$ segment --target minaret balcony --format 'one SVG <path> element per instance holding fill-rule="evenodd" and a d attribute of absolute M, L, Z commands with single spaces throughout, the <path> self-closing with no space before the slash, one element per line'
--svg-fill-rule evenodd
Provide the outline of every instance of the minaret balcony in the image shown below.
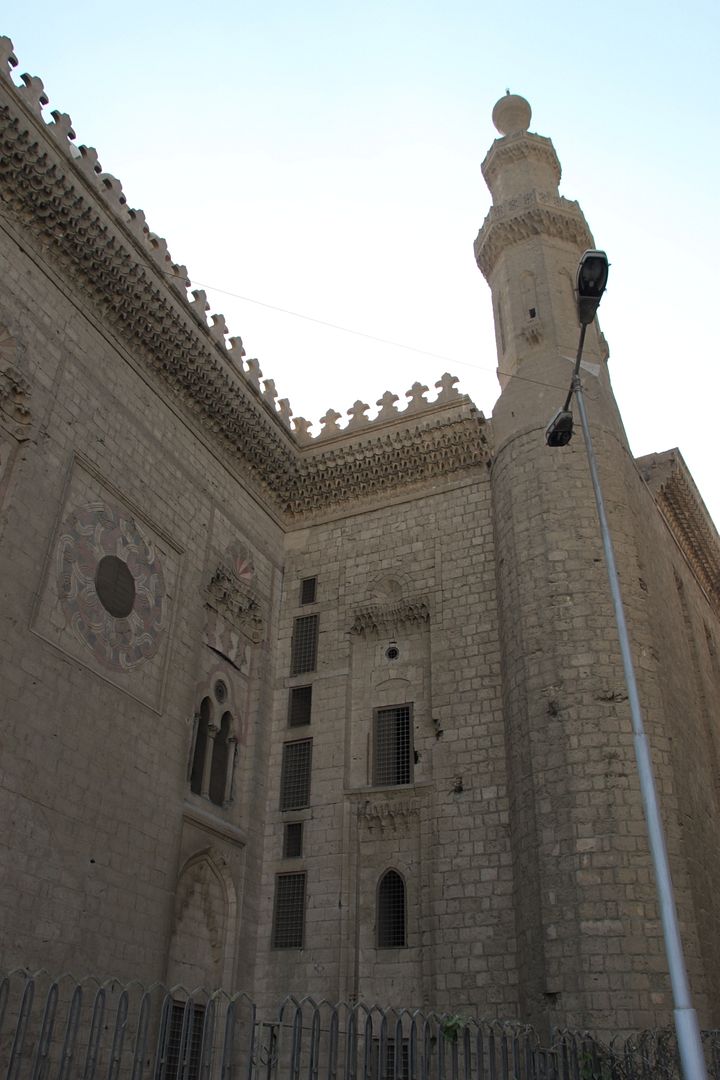
<path fill-rule="evenodd" d="M 579 205 L 576 201 L 546 192 L 532 191 L 491 208 L 481 228 L 474 245 L 474 251 L 477 264 L 486 279 L 490 278 L 501 255 L 510 246 L 538 237 L 545 236 L 572 244 L 579 252 L 594 247 L 594 241 Z"/>

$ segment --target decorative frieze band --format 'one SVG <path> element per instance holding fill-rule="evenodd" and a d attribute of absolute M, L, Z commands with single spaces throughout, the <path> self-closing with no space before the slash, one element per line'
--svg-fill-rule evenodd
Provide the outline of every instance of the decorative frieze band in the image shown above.
<path fill-rule="evenodd" d="M 474 249 L 477 264 L 486 279 L 491 276 L 499 257 L 508 247 L 539 235 L 550 236 L 569 242 L 581 250 L 594 246 L 594 240 L 577 202 L 547 193 L 534 192 L 491 209 L 486 218 L 475 242 Z"/>
<path fill-rule="evenodd" d="M 528 132 L 521 132 L 495 140 L 482 165 L 483 175 L 490 188 L 502 169 L 511 163 L 527 160 L 539 161 L 548 166 L 553 172 L 556 185 L 561 181 L 561 166 L 552 142 L 549 138 Z"/>
<path fill-rule="evenodd" d="M 409 800 L 380 799 L 374 800 L 367 800 L 358 806 L 357 814 L 360 821 L 370 830 L 378 829 L 382 832 L 404 828 L 413 820 L 419 818 L 420 805 L 417 799 Z"/>
<path fill-rule="evenodd" d="M 356 634 L 362 634 L 396 628 L 405 623 L 423 623 L 430 620 L 430 610 L 426 599 L 409 597 L 390 603 L 383 604 L 379 603 L 368 605 L 356 610 L 350 632 Z"/>

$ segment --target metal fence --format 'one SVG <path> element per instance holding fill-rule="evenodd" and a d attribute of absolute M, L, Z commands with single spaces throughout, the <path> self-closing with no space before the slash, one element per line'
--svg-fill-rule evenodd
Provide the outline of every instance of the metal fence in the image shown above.
<path fill-rule="evenodd" d="M 550 1046 L 543 1046 L 535 1030 L 522 1024 L 417 1010 L 288 998 L 266 1018 L 246 995 L 131 983 L 124 986 L 115 980 L 78 979 L 17 970 L 0 980 L 0 1076 L 8 1080 L 257 1080 L 651 1080 L 677 1080 L 681 1077 L 675 1040 L 671 1032 L 648 1032 L 605 1046 L 585 1032 L 558 1031 Z M 709 1077 L 720 1080 L 720 1031 L 703 1033 Z"/>

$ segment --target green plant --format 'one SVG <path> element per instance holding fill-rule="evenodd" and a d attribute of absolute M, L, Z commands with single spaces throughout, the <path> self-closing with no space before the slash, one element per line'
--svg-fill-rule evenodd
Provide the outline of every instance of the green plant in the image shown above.
<path fill-rule="evenodd" d="M 458 1035 L 467 1025 L 468 1019 L 460 1014 L 453 1014 L 443 1018 L 440 1024 L 440 1028 L 446 1040 L 453 1042 L 457 1041 Z"/>

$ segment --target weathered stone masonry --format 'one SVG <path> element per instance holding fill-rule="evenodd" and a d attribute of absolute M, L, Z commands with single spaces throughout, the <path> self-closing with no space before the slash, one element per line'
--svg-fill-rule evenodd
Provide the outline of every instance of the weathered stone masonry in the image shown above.
<path fill-rule="evenodd" d="M 0 523 L 2 703 L 2 951 L 4 963 L 247 989 L 266 1002 L 290 992 L 481 1011 L 607 1031 L 667 1022 L 670 1004 L 618 654 L 582 446 L 548 452 L 541 431 L 557 404 L 542 384 L 557 385 L 568 373 L 558 354 L 575 345 L 572 272 L 591 236 L 578 205 L 558 196 L 559 166 L 551 141 L 512 125 L 493 146 L 484 167 L 495 203 L 476 243 L 477 260 L 492 287 L 503 392 L 489 422 L 444 374 L 433 400 L 415 383 L 401 411 L 388 390 L 375 420 L 358 400 L 343 428 L 329 409 L 316 439 L 226 327 L 178 264 L 87 146 L 77 147 L 69 116 L 51 112 L 40 79 L 14 75 L 12 44 L 0 38 Z M 717 1021 L 719 963 L 717 836 L 719 781 L 718 537 L 677 451 L 633 462 L 611 393 L 604 338 L 596 328 L 588 336 L 594 426 L 663 805 L 690 973 L 703 1021 Z M 382 910 L 381 882 L 390 882 L 395 910 Z"/>

